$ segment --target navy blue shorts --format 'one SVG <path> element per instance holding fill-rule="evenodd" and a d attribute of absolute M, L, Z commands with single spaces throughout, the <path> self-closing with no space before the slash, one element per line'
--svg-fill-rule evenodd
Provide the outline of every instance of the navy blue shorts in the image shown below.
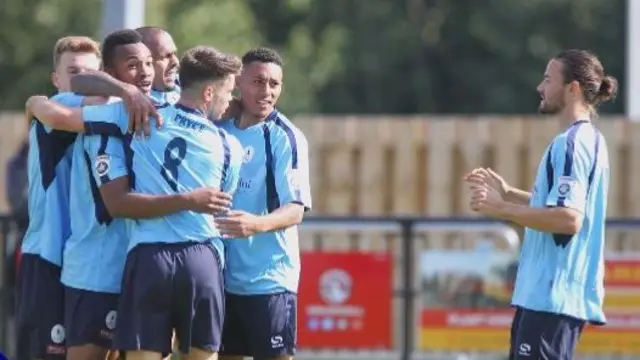
<path fill-rule="evenodd" d="M 296 350 L 297 316 L 297 295 L 289 292 L 272 294 L 258 295 L 238 295 L 227 293 L 226 298 L 226 309 L 221 354 L 251 357 L 255 359 L 262 359 L 287 355 L 294 355 Z"/>
<path fill-rule="evenodd" d="M 16 311 L 18 344 L 18 358 L 55 359 L 65 359 L 66 353 L 64 318 L 64 288 L 60 281 L 61 268 L 35 254 L 23 254 L 20 264 L 17 285 L 17 307 Z"/>
<path fill-rule="evenodd" d="M 165 354 L 172 353 L 172 336 L 174 329 L 179 343 L 179 348 L 182 353 L 188 353 L 191 347 L 216 352 L 220 349 L 224 311 L 224 285 L 220 257 L 210 243 L 190 243 L 168 244 L 141 244 L 132 249 L 127 256 L 123 279 L 123 285 L 118 308 L 118 325 L 114 339 L 114 348 L 123 351 L 145 350 Z"/>
<path fill-rule="evenodd" d="M 509 359 L 514 360 L 518 359 L 527 360 L 541 359 L 550 360 L 571 360 L 585 324 L 585 321 L 563 315 L 541 312 L 518 308 L 515 314 L 511 330 L 511 339 Z"/>
<path fill-rule="evenodd" d="M 113 336 L 116 326 L 118 300 L 119 294 L 95 292 L 67 287 L 65 287 L 65 328 L 67 332 L 67 345 L 68 347 L 92 344 L 107 349 L 112 349 L 112 344 Z"/>

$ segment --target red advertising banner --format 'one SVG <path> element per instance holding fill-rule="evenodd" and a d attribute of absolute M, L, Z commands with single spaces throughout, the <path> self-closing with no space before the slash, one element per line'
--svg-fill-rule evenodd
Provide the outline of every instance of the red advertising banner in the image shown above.
<path fill-rule="evenodd" d="M 372 253 L 336 253 L 308 252 L 302 254 L 302 266 L 299 299 L 298 344 L 300 348 L 379 349 L 391 349 L 392 265 L 390 254 Z"/>

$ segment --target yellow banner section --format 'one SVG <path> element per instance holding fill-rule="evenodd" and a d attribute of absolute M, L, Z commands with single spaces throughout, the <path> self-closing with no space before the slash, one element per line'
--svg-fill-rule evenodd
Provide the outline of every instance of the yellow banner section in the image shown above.
<path fill-rule="evenodd" d="M 605 313 L 609 311 L 614 311 L 618 310 L 627 312 L 629 311 L 633 311 L 640 314 L 640 292 L 636 292 L 610 291 L 612 292 L 607 292 L 604 303 Z"/>
<path fill-rule="evenodd" d="M 421 351 L 455 351 L 502 352 L 507 353 L 509 348 L 509 341 L 510 333 L 509 329 L 441 329 L 423 329 L 421 333 Z M 602 354 L 640 355 L 640 333 L 628 331 L 592 331 L 586 328 L 579 342 L 578 353 L 593 355 Z"/>

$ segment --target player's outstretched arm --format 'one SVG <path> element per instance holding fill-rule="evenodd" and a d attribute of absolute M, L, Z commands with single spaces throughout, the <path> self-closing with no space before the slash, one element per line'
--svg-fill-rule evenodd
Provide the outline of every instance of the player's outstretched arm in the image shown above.
<path fill-rule="evenodd" d="M 162 125 L 162 118 L 158 112 L 154 103 L 151 98 L 142 93 L 136 86 L 119 81 L 105 72 L 96 71 L 74 75 L 71 79 L 71 87 L 72 91 L 85 95 L 108 97 L 118 97 L 122 99 L 126 106 L 129 117 L 129 130 L 140 134 L 144 133 L 147 137 L 150 133 L 149 120 L 150 116 L 154 118 L 159 129 Z"/>
<path fill-rule="evenodd" d="M 82 117 L 82 110 L 79 108 L 70 108 L 60 104 L 43 96 L 32 96 L 27 101 L 25 106 L 28 118 L 34 117 L 44 124 L 54 129 L 78 133 L 84 133 L 84 123 Z"/>
<path fill-rule="evenodd" d="M 201 188 L 190 192 L 167 195 L 152 195 L 130 192 L 129 178 L 125 176 L 107 183 L 100 188 L 101 195 L 110 214 L 115 217 L 120 217 L 138 219 L 161 217 L 182 211 L 193 211 L 201 213 L 217 213 L 227 211 L 231 204 L 230 197 L 212 188 Z"/>

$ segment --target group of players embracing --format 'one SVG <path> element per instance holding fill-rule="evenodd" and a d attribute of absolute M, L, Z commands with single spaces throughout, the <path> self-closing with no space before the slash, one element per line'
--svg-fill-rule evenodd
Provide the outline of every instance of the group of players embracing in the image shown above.
<path fill-rule="evenodd" d="M 311 206 L 307 138 L 275 107 L 282 89 L 283 62 L 277 51 L 258 47 L 239 57 L 203 45 L 186 50 L 180 60 L 171 34 L 155 26 L 114 31 L 100 44 L 85 36 L 68 36 L 55 44 L 52 82 L 59 91 L 54 97 L 31 96 L 26 103 L 29 126 L 29 205 L 30 223 L 22 245 L 23 256 L 18 274 L 18 358 L 88 360 L 123 357 L 129 360 L 159 360 L 168 356 L 175 346 L 183 359 L 243 359 L 291 359 L 296 351 L 297 294 L 300 266 L 297 226 Z M 240 92 L 237 100 L 231 95 L 235 88 Z"/>

